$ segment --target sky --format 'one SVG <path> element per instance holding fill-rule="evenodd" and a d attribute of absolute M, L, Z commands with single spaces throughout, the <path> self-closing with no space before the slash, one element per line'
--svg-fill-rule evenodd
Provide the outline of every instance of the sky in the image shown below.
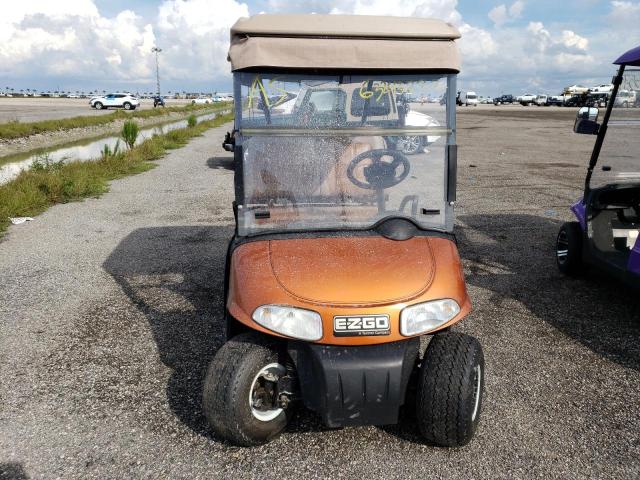
<path fill-rule="evenodd" d="M 151 48 L 160 46 L 160 72 L 163 91 L 214 92 L 231 92 L 231 77 L 226 59 L 229 40 L 229 28 L 239 17 L 263 13 L 341 13 L 435 17 L 454 24 L 461 32 L 462 69 L 458 85 L 460 89 L 476 91 L 480 95 L 538 93 L 559 94 L 563 87 L 576 83 L 589 86 L 609 82 L 614 72 L 612 61 L 625 51 L 640 44 L 640 0 L 404 0 L 114 0 L 0 0 L 0 88 L 51 90 L 125 90 L 142 92 L 155 90 L 155 60 Z"/>

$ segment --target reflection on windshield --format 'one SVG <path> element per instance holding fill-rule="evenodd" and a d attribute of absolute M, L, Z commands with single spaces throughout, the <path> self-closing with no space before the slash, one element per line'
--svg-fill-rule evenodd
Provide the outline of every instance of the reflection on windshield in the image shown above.
<path fill-rule="evenodd" d="M 596 187 L 613 183 L 640 183 L 640 70 L 636 69 L 625 70 L 622 83 L 613 105 L 612 111 L 604 141 L 591 181 L 591 186 Z"/>
<path fill-rule="evenodd" d="M 284 230 L 365 228 L 388 216 L 402 216 L 412 219 L 424 227 L 444 230 L 452 228 L 451 208 L 446 201 L 446 146 L 452 137 L 446 109 L 447 76 L 389 76 L 372 78 L 355 76 L 316 76 L 309 78 L 296 75 L 278 76 L 240 73 L 235 75 L 242 94 L 237 113 L 243 154 L 243 177 L 244 197 L 238 207 L 240 234 L 272 230 Z"/>

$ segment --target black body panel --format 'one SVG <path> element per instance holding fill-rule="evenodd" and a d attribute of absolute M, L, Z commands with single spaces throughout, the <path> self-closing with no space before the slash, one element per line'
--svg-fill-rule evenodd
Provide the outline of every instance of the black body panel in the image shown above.
<path fill-rule="evenodd" d="M 300 342 L 290 342 L 288 350 L 296 366 L 301 391 L 305 406 L 321 415 L 325 424 L 330 427 L 365 425 L 384 425 L 397 423 L 399 408 L 404 402 L 408 381 L 418 357 L 419 337 L 387 344 L 360 346 L 340 346 L 311 344 Z"/>

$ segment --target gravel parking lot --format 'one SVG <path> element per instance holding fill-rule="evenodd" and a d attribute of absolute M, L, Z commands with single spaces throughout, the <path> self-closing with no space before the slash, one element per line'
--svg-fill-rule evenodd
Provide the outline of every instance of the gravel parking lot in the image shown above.
<path fill-rule="evenodd" d="M 83 99 L 55 98 L 14 98 L 0 97 L 0 123 L 8 122 L 17 120 L 21 122 L 31 122 L 43 120 L 59 119 L 84 115 L 101 115 L 112 112 L 116 109 L 111 108 L 102 110 L 95 110 L 89 106 L 89 98 Z M 153 109 L 153 99 L 145 99 L 141 101 L 140 110 Z M 186 100 L 172 100 L 166 99 L 167 106 L 174 106 L 185 105 L 190 101 Z"/>
<path fill-rule="evenodd" d="M 221 305 L 225 248 L 232 231 L 232 175 L 229 156 L 219 147 L 225 128 L 212 130 L 159 162 L 158 169 L 114 182 L 104 197 L 55 207 L 28 223 L 10 228 L 0 247 L 0 478 L 492 478 L 638 478 L 640 474 L 640 307 L 636 294 L 595 274 L 581 280 L 562 277 L 555 266 L 554 240 L 560 223 L 571 218 L 567 206 L 579 196 L 593 139 L 571 134 L 574 109 L 479 107 L 459 110 L 459 200 L 457 210 L 457 237 L 474 310 L 459 329 L 477 335 L 485 350 L 487 373 L 483 416 L 476 439 L 464 449 L 450 450 L 423 445 L 410 418 L 399 426 L 325 430 L 312 413 L 300 411 L 287 431 L 273 443 L 256 449 L 240 449 L 220 443 L 208 430 L 200 406 L 203 372 L 221 342 Z"/>

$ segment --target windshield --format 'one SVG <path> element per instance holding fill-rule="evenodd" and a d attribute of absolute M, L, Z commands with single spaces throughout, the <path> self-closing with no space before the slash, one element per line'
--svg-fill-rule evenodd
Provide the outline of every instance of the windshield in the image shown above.
<path fill-rule="evenodd" d="M 598 162 L 590 182 L 592 187 L 596 187 L 614 183 L 640 182 L 640 69 L 625 69 L 623 80 L 613 104 L 612 110 L 603 144 L 598 158 Z"/>
<path fill-rule="evenodd" d="M 272 231 L 368 228 L 386 217 L 409 217 L 425 229 L 452 230 L 452 208 L 447 201 L 447 143 L 454 143 L 454 110 L 447 112 L 447 102 L 454 107 L 456 101 L 425 103 L 415 99 L 447 97 L 447 92 L 455 92 L 455 85 L 446 88 L 456 78 L 451 75 L 281 75 L 242 72 L 235 74 L 236 104 L 236 144 L 242 145 L 242 195 L 238 200 L 238 229 L 240 235 Z"/>

